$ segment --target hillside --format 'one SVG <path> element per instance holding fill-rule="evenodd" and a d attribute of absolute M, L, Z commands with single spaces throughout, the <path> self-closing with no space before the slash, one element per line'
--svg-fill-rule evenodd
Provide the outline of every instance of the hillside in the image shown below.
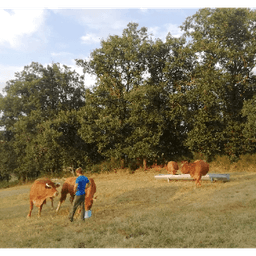
<path fill-rule="evenodd" d="M 73 223 L 68 222 L 67 216 L 71 205 L 68 198 L 63 204 L 58 215 L 50 207 L 50 201 L 43 207 L 41 219 L 37 217 L 37 209 L 34 208 L 31 219 L 26 218 L 29 208 L 29 194 L 30 184 L 0 190 L 0 248 L 7 248 L 254 248 L 256 243 L 256 190 L 255 186 L 256 174 L 252 169 L 228 170 L 230 177 L 230 183 L 203 181 L 201 188 L 196 188 L 193 181 L 172 181 L 158 180 L 153 177 L 159 173 L 155 170 L 143 171 L 137 171 L 133 174 L 122 170 L 110 173 L 98 174 L 87 176 L 94 178 L 97 186 L 97 198 L 92 209 L 92 216 L 83 223 L 76 217 Z M 211 165 L 210 173 L 224 173 L 224 171 Z M 57 206 L 58 196 L 53 203 Z"/>

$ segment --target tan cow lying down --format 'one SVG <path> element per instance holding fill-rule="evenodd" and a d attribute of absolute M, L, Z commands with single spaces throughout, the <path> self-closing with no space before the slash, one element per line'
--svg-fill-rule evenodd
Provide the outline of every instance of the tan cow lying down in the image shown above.
<path fill-rule="evenodd" d="M 64 202 L 67 196 L 67 194 L 70 194 L 70 202 L 72 203 L 74 199 L 75 194 L 74 193 L 74 188 L 75 182 L 77 177 L 70 177 L 66 179 L 62 187 L 61 193 L 61 197 L 57 207 L 56 212 L 58 212 L 62 203 Z M 93 179 L 91 177 L 89 180 L 90 182 L 90 186 L 84 191 L 86 192 L 85 199 L 85 210 L 87 211 L 91 209 L 93 202 L 93 200 L 97 198 L 95 197 L 94 199 L 94 194 L 96 193 L 96 185 Z"/>
<path fill-rule="evenodd" d="M 42 179 L 37 179 L 33 184 L 30 191 L 30 209 L 28 214 L 27 217 L 31 217 L 31 213 L 34 205 L 39 208 L 38 211 L 38 217 L 40 217 L 43 204 L 46 204 L 46 199 L 49 198 L 51 199 L 52 203 L 52 208 L 53 206 L 53 197 L 54 197 L 58 195 L 58 192 L 56 188 L 60 186 L 60 185 L 61 184 L 52 182 L 50 179 L 46 178 L 40 178 Z"/>
<path fill-rule="evenodd" d="M 187 161 L 183 161 L 183 164 L 181 168 L 181 173 L 186 174 L 190 174 L 191 177 L 196 181 L 196 185 L 202 186 L 201 185 L 201 177 L 207 174 L 209 170 L 209 164 L 202 160 L 197 160 L 193 163 L 188 163 Z"/>
<path fill-rule="evenodd" d="M 171 162 L 168 162 L 167 167 L 167 171 L 170 175 L 171 174 L 175 175 L 177 172 L 177 171 L 179 168 L 177 163 L 173 161 L 169 161 Z"/>

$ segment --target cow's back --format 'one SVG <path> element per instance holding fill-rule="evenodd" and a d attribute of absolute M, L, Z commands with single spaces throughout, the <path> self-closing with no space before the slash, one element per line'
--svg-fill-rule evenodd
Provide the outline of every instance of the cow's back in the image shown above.
<path fill-rule="evenodd" d="M 78 177 L 70 177 L 66 179 L 63 185 L 63 187 L 66 191 L 68 193 L 73 193 L 76 179 Z"/>
<path fill-rule="evenodd" d="M 64 183 L 71 185 L 73 185 L 74 187 L 75 183 L 77 177 L 70 177 L 66 178 L 66 179 Z"/>
<path fill-rule="evenodd" d="M 206 175 L 209 171 L 209 164 L 202 160 L 199 160 L 195 161 L 197 172 L 201 174 L 199 175 L 202 176 Z"/>
<path fill-rule="evenodd" d="M 67 194 L 70 194 L 71 196 L 71 201 L 73 201 L 74 195 L 74 187 L 76 179 L 76 177 L 68 177 L 70 178 L 66 178 L 64 183 L 63 184 L 61 191 L 61 195 L 60 202 L 63 202 L 66 198 Z"/>
<path fill-rule="evenodd" d="M 195 164 L 194 163 L 190 163 L 186 162 L 187 163 L 184 163 L 181 169 L 181 173 L 184 174 L 190 174 L 192 176 L 194 172 L 195 168 Z"/>

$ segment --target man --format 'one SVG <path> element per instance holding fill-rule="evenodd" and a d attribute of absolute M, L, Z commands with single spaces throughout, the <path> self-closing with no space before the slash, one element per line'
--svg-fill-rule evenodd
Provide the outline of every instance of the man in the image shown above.
<path fill-rule="evenodd" d="M 82 207 L 81 215 L 81 219 L 84 220 L 85 210 L 85 204 L 84 206 L 85 200 L 85 191 L 86 187 L 89 187 L 90 183 L 89 179 L 83 175 L 83 172 L 81 167 L 77 169 L 76 170 L 76 175 L 78 176 L 76 180 L 74 188 L 74 192 L 75 196 L 72 208 L 69 215 L 69 219 L 72 223 L 73 219 L 73 217 L 75 213 L 78 206 L 81 205 Z"/>

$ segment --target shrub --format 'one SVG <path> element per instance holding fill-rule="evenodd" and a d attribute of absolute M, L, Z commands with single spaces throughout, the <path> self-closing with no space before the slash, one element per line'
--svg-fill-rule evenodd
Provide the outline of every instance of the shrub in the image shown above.
<path fill-rule="evenodd" d="M 19 184 L 19 181 L 17 180 L 13 181 L 9 181 L 11 182 L 5 181 L 0 181 L 0 189 L 5 188 L 7 188 L 15 186 Z"/>
<path fill-rule="evenodd" d="M 215 157 L 214 164 L 215 165 L 218 167 L 221 167 L 222 169 L 229 170 L 231 168 L 231 164 L 230 160 L 228 156 L 224 155 L 222 156 L 218 155 Z"/>
<path fill-rule="evenodd" d="M 131 160 L 128 164 L 128 168 L 132 171 L 136 171 L 134 170 L 138 169 L 139 165 L 138 167 L 137 162 L 136 160 Z"/>
<path fill-rule="evenodd" d="M 101 171 L 101 165 L 99 164 L 95 164 L 97 165 L 93 165 L 89 170 L 89 172 L 94 173 L 100 173 Z"/>

